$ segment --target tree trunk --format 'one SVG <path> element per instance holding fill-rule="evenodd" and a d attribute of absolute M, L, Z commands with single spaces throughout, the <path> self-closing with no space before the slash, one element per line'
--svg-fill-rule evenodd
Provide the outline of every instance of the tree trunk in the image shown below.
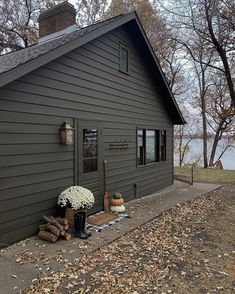
<path fill-rule="evenodd" d="M 206 94 L 205 83 L 206 83 L 205 78 L 205 70 L 201 63 L 201 72 L 202 76 L 201 85 L 200 95 L 201 103 L 202 124 L 203 130 L 203 156 L 204 168 L 207 168 L 208 166 L 208 161 L 207 146 L 207 142 L 208 138 L 207 129 L 206 110 L 206 103 L 205 98 Z"/>
<path fill-rule="evenodd" d="M 216 152 L 216 151 L 218 144 L 219 141 L 221 136 L 221 129 L 223 125 L 223 121 L 222 123 L 221 121 L 216 131 L 215 137 L 214 138 L 212 147 L 210 156 L 209 165 L 209 166 L 213 166 L 214 164 L 214 160 Z"/>
<path fill-rule="evenodd" d="M 182 167 L 182 161 L 183 163 L 182 155 L 182 151 L 183 137 L 183 126 L 180 126 L 180 130 L 179 143 L 179 166 Z"/>
<path fill-rule="evenodd" d="M 203 125 L 203 156 L 204 168 L 207 168 L 208 167 L 208 163 L 207 146 L 207 142 L 208 138 L 207 133 L 207 126 L 205 113 L 202 113 Z"/>
<path fill-rule="evenodd" d="M 226 56 L 226 52 L 222 45 L 218 40 L 215 35 L 213 28 L 212 19 L 213 21 L 212 15 L 209 15 L 209 9 L 205 2 L 206 21 L 207 19 L 209 33 L 211 37 L 211 39 L 220 57 L 224 67 L 225 76 L 226 78 L 229 91 L 230 94 L 232 107 L 235 107 L 235 93 L 233 80 L 231 72 L 228 61 L 228 57 Z"/>

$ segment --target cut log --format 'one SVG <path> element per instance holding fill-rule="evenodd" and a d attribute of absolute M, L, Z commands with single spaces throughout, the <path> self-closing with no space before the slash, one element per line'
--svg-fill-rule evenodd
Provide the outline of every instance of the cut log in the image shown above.
<path fill-rule="evenodd" d="M 39 230 L 42 230 L 46 231 L 46 228 L 47 224 L 42 224 L 40 225 L 39 226 Z"/>
<path fill-rule="evenodd" d="M 69 227 L 67 231 L 69 234 L 73 235 L 74 231 L 74 229 L 70 227 Z"/>
<path fill-rule="evenodd" d="M 64 229 L 67 231 L 69 229 L 69 225 L 67 224 L 68 225 L 64 225 Z"/>
<path fill-rule="evenodd" d="M 65 232 L 65 235 L 64 233 L 63 238 L 67 240 L 71 240 L 72 239 L 72 235 L 67 232 Z"/>
<path fill-rule="evenodd" d="M 60 235 L 63 236 L 64 236 L 66 232 L 67 231 L 63 230 L 61 232 L 60 230 Z"/>
<path fill-rule="evenodd" d="M 65 226 L 69 224 L 68 220 L 65 218 L 57 217 L 53 219 L 55 219 L 55 221 L 56 221 L 62 225 Z"/>
<path fill-rule="evenodd" d="M 47 224 L 39 226 L 40 230 L 49 231 L 57 236 L 61 235 L 60 234 L 60 230 L 55 226 L 49 223 L 47 223 Z"/>
<path fill-rule="evenodd" d="M 38 237 L 44 240 L 48 241 L 53 242 L 53 243 L 57 241 L 58 238 L 59 237 L 50 232 L 42 230 L 40 230 L 38 234 Z"/>
<path fill-rule="evenodd" d="M 60 224 L 52 217 L 48 217 L 44 215 L 43 218 L 45 221 L 55 226 L 61 231 L 65 230 L 64 229 L 64 227 Z"/>

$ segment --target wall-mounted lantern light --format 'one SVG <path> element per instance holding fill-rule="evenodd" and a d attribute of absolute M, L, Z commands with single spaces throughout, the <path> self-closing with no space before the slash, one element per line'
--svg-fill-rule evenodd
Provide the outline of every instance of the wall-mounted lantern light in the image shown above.
<path fill-rule="evenodd" d="M 72 144 L 73 144 L 74 134 L 74 129 L 66 120 L 61 127 L 60 130 L 60 138 L 61 144 L 65 145 Z"/>

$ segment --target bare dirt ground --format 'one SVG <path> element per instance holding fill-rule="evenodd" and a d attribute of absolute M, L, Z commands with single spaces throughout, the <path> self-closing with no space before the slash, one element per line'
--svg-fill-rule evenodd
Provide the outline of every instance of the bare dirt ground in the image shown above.
<path fill-rule="evenodd" d="M 175 293 L 179 294 L 214 293 L 235 293 L 235 185 L 226 185 L 226 186 L 209 194 L 196 199 L 189 203 L 177 206 L 154 220 L 127 234 L 116 241 L 98 250 L 90 255 L 77 259 L 72 263 L 66 264 L 63 270 L 50 275 L 46 275 L 39 280 L 35 280 L 31 286 L 22 293 L 76 293 L 131 293 L 135 294 L 142 293 Z"/>

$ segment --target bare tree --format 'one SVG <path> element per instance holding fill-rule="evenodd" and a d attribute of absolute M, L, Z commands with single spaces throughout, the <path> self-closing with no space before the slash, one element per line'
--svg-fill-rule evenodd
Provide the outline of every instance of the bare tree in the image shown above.
<path fill-rule="evenodd" d="M 212 147 L 210 155 L 209 166 L 213 166 L 217 148 L 220 140 L 224 138 L 224 134 L 228 140 L 223 149 L 219 158 L 221 158 L 223 154 L 227 151 L 230 146 L 232 146 L 231 141 L 234 140 L 232 133 L 234 131 L 233 127 L 235 120 L 235 109 L 230 105 L 229 101 L 229 97 L 227 85 L 225 80 L 223 76 L 217 74 L 214 78 L 214 83 L 213 87 L 210 87 L 207 104 L 206 111 L 207 111 L 208 123 L 210 127 L 214 132 L 213 141 Z"/>
<path fill-rule="evenodd" d="M 46 0 L 2 0 L 0 3 L 0 54 L 21 49 L 29 46 L 36 43 L 38 38 L 38 17 L 41 10 L 48 8 L 62 1 Z"/>
<path fill-rule="evenodd" d="M 207 115 L 206 107 L 207 93 L 210 86 L 210 78 L 211 74 L 210 65 L 214 59 L 214 55 L 213 51 L 207 51 L 205 44 L 205 40 L 198 37 L 199 36 L 194 36 L 194 39 L 191 39 L 191 35 L 185 34 L 178 42 L 186 48 L 187 55 L 185 56 L 190 62 L 195 80 L 194 82 L 197 88 L 198 88 L 197 93 L 198 93 L 194 99 L 193 106 L 198 108 L 200 112 L 202 121 L 202 128 L 203 150 L 203 162 L 204 168 L 208 168 L 208 146 L 207 119 L 206 115 Z"/>
<path fill-rule="evenodd" d="M 108 0 L 80 0 L 76 3 L 77 11 L 77 19 L 78 25 L 82 27 L 94 24 L 96 22 L 102 19 L 108 7 Z"/>
<path fill-rule="evenodd" d="M 172 25 L 182 31 L 189 31 L 193 40 L 196 36 L 202 40 L 204 40 L 205 45 L 204 45 L 208 52 L 213 51 L 216 53 L 216 57 L 215 62 L 209 64 L 210 67 L 219 71 L 224 75 L 228 87 L 230 98 L 234 108 L 235 104 L 234 71 L 232 65 L 235 50 L 234 45 L 235 4 L 234 0 L 189 0 L 167 1 L 168 5 L 164 5 L 162 0 L 158 0 L 167 12 L 171 14 L 173 20 Z M 201 60 L 195 59 L 197 63 Z M 170 1 L 171 5 L 169 5 Z"/>
<path fill-rule="evenodd" d="M 204 49 L 203 44 L 198 44 L 197 51 L 192 55 L 194 56 L 198 56 L 198 60 L 202 61 L 199 63 L 196 63 L 193 59 L 194 70 L 197 78 L 199 94 L 199 99 L 198 104 L 201 114 L 202 119 L 203 141 L 203 160 L 204 168 L 208 168 L 208 137 L 207 128 L 206 107 L 206 101 L 207 93 L 209 86 L 207 78 L 207 72 L 208 66 L 210 63 L 211 56 L 208 57 L 206 63 L 205 60 Z"/>
<path fill-rule="evenodd" d="M 132 11 L 136 11 L 140 19 L 144 29 L 149 39 L 154 51 L 165 74 L 166 79 L 174 95 L 179 96 L 183 94 L 187 88 L 186 83 L 183 72 L 184 68 L 184 62 L 182 58 L 181 51 L 182 53 L 181 46 L 173 39 L 174 30 L 166 24 L 164 17 L 157 8 L 153 6 L 149 0 L 112 0 L 109 9 L 107 10 L 106 17 L 114 16 Z"/>
<path fill-rule="evenodd" d="M 193 140 L 198 138 L 199 136 L 199 128 L 200 130 L 199 119 L 200 119 L 194 112 L 194 114 L 189 110 L 188 103 L 186 106 L 182 101 L 181 105 L 181 109 L 184 114 L 184 116 L 185 120 L 191 122 L 184 125 L 181 125 L 175 126 L 174 130 L 175 148 L 174 147 L 176 156 L 177 155 L 178 159 L 178 163 L 180 167 L 187 163 L 186 159 L 186 155 L 188 158 L 188 154 L 191 153 L 191 146 L 190 146 Z M 201 158 L 201 155 L 198 157 Z"/>

